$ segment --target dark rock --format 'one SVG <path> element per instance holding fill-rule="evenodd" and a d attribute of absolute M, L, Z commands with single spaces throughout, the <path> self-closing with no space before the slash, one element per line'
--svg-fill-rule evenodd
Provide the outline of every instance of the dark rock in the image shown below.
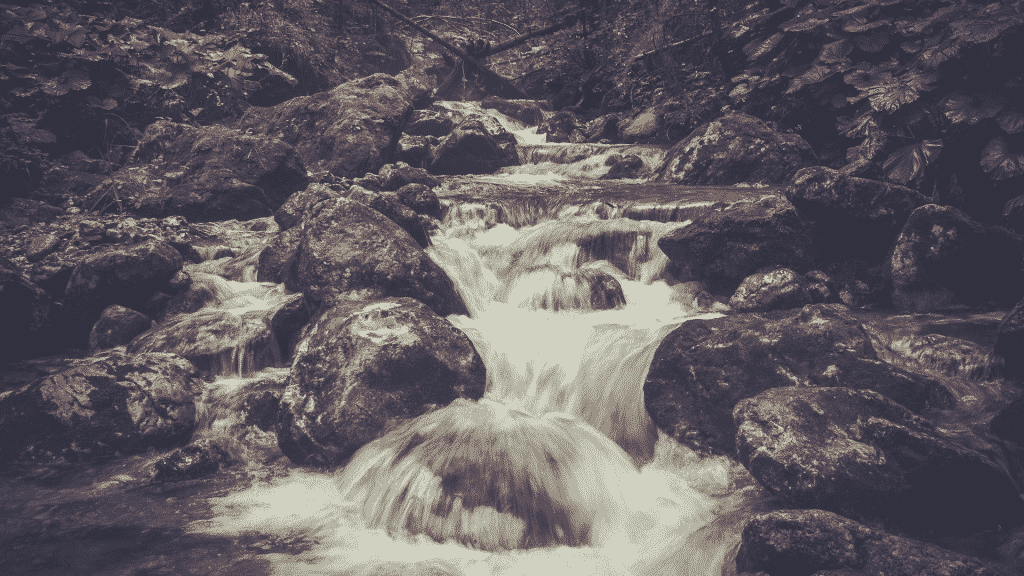
<path fill-rule="evenodd" d="M 506 99 L 495 96 L 487 96 L 481 103 L 481 107 L 485 109 L 493 109 L 528 126 L 538 126 L 542 124 L 544 120 L 544 111 L 541 103 L 533 100 L 511 99 Z"/>
<path fill-rule="evenodd" d="M 373 299 L 389 296 L 409 296 L 424 302 L 439 314 L 466 313 L 465 305 L 444 271 L 427 256 L 411 236 L 380 213 L 354 200 L 339 199 L 318 204 L 307 222 L 286 283 L 290 290 L 304 293 L 314 307 L 330 307 L 338 300 Z"/>
<path fill-rule="evenodd" d="M 740 113 L 732 113 L 716 121 L 703 125 L 673 147 L 668 153 L 656 177 L 657 181 L 687 184 L 714 185 L 748 183 L 778 184 L 788 182 L 799 169 L 816 163 L 815 155 L 808 144 L 799 136 L 775 131 L 759 119 Z"/>
<path fill-rule="evenodd" d="M 398 144 L 398 160 L 405 162 L 413 166 L 423 166 L 429 159 L 430 150 L 440 144 L 440 140 L 436 137 L 430 136 L 414 136 L 403 134 Z"/>
<path fill-rule="evenodd" d="M 160 120 L 148 127 L 129 165 L 112 176 L 111 181 L 95 188 L 85 206 L 99 210 L 128 210 L 144 216 L 159 217 L 179 214 L 193 221 L 211 221 L 235 218 L 244 220 L 272 214 L 293 192 L 304 189 L 308 183 L 305 167 L 292 146 L 271 136 L 246 134 L 224 127 L 197 127 Z"/>
<path fill-rule="evenodd" d="M 618 142 L 619 119 L 616 114 L 607 114 L 598 118 L 586 126 L 585 132 L 588 142 L 595 143 L 603 141 L 614 142 Z"/>
<path fill-rule="evenodd" d="M 625 156 L 617 155 L 610 156 L 606 161 L 606 165 L 611 166 L 606 174 L 601 176 L 601 179 L 633 179 L 643 177 L 646 173 L 646 168 L 641 158 L 633 153 Z"/>
<path fill-rule="evenodd" d="M 988 567 L 979 560 L 901 536 L 895 536 L 824 510 L 778 510 L 754 516 L 743 529 L 741 549 L 737 557 L 737 570 L 744 574 L 761 570 L 770 575 L 806 575 L 861 576 L 886 574 L 912 576 L 944 575 L 949 576 L 998 576 L 999 572 Z"/>
<path fill-rule="evenodd" d="M 51 301 L 47 293 L 24 276 L 16 265 L 8 259 L 0 257 L 0 315 L 3 319 L 3 327 L 0 331 L 0 359 L 8 360 L 42 355 L 51 348 L 47 342 L 51 329 Z"/>
<path fill-rule="evenodd" d="M 440 106 L 432 106 L 431 108 L 413 111 L 408 122 L 403 128 L 403 133 L 414 136 L 427 136 L 442 137 L 447 135 L 454 129 L 456 122 L 452 111 Z"/>
<path fill-rule="evenodd" d="M 399 200 L 404 204 L 412 209 L 417 213 L 439 219 L 442 215 L 441 206 L 438 198 L 434 192 L 424 184 L 414 183 L 410 183 L 399 188 L 397 192 Z"/>
<path fill-rule="evenodd" d="M 737 312 L 765 311 L 778 309 L 801 308 L 805 305 L 813 303 L 813 298 L 810 289 L 811 284 L 806 278 L 787 268 L 777 268 L 756 273 L 746 278 L 731 298 L 728 304 Z"/>
<path fill-rule="evenodd" d="M 763 268 L 779 266 L 801 271 L 808 269 L 818 258 L 819 239 L 812 223 L 804 218 L 784 199 L 771 197 L 755 202 L 738 203 L 729 209 L 709 212 L 695 218 L 692 224 L 667 234 L 658 241 L 658 246 L 671 260 L 689 268 L 695 279 L 705 282 L 710 290 L 716 294 L 731 295 L 746 277 Z"/>
<path fill-rule="evenodd" d="M 196 427 L 196 403 L 203 386 L 194 365 L 173 354 L 143 354 L 131 355 L 115 352 L 91 358 L 6 394 L 0 396 L 0 432 L 5 440 L 0 445 L 0 463 L 18 458 L 47 459 L 57 457 L 81 459 L 142 452 L 150 448 L 167 448 L 185 443 Z"/>
<path fill-rule="evenodd" d="M 979 224 L 957 208 L 929 204 L 915 210 L 899 235 L 889 262 L 889 270 L 892 280 L 892 300 L 897 309 L 920 312 L 945 308 L 958 304 L 972 306 L 994 302 L 1000 306 L 1012 307 L 1024 294 L 1024 248 L 1021 237 L 1001 227 Z"/>
<path fill-rule="evenodd" d="M 1024 234 L 1024 193 L 1008 201 L 1004 207 L 999 223 L 1003 226 L 1010 229 L 1019 234 Z"/>
<path fill-rule="evenodd" d="M 305 190 L 292 194 L 287 200 L 274 214 L 274 219 L 282 232 L 299 224 L 310 207 L 324 200 L 342 197 L 344 194 L 331 185 L 323 184 L 310 184 Z"/>
<path fill-rule="evenodd" d="M 203 439 L 176 450 L 154 462 L 152 473 L 152 481 L 159 482 L 192 480 L 216 474 L 222 467 L 230 464 L 232 459 L 228 452 L 216 441 Z"/>
<path fill-rule="evenodd" d="M 57 249 L 60 243 L 60 237 L 52 233 L 48 233 L 37 237 L 32 240 L 28 246 L 25 253 L 26 259 L 30 262 L 38 262 Z"/>
<path fill-rule="evenodd" d="M 788 387 L 772 389 L 737 403 L 734 413 L 737 457 L 760 483 L 794 507 L 824 508 L 835 512 L 887 519 L 913 533 L 960 534 L 1020 525 L 1024 520 L 1024 503 L 1006 470 L 1005 465 L 871 389 Z"/>
<path fill-rule="evenodd" d="M 440 181 L 424 169 L 413 167 L 403 162 L 386 165 L 378 172 L 381 179 L 382 190 L 387 191 L 396 191 L 409 184 L 415 183 L 431 188 L 437 187 Z"/>
<path fill-rule="evenodd" d="M 302 229 L 298 227 L 293 227 L 283 231 L 260 253 L 257 264 L 257 281 L 279 283 L 284 282 L 302 237 Z"/>
<path fill-rule="evenodd" d="M 948 406 L 952 402 L 950 394 L 935 381 L 908 374 L 878 359 L 866 332 L 844 305 L 813 304 L 797 310 L 742 314 L 709 320 L 691 320 L 678 327 L 663 340 L 655 354 L 644 385 L 645 405 L 655 423 L 668 434 L 685 444 L 698 449 L 729 453 L 733 451 L 736 428 L 732 419 L 733 408 L 740 399 L 752 397 L 767 389 L 790 386 L 840 386 L 878 391 L 918 412 L 931 405 Z"/>
<path fill-rule="evenodd" d="M 281 358 L 285 360 L 285 364 L 289 365 L 301 337 L 302 331 L 312 318 L 313 312 L 302 294 L 296 294 L 291 296 L 273 311 L 270 317 L 271 330 L 281 349 Z"/>
<path fill-rule="evenodd" d="M 137 310 L 145 310 L 147 301 L 158 291 L 166 287 L 167 283 L 182 269 L 183 263 L 180 253 L 165 242 L 152 241 L 128 246 L 118 245 L 87 257 L 77 264 L 67 285 L 64 301 L 69 317 L 83 325 L 86 333 L 107 306 L 117 304 Z"/>
<path fill-rule="evenodd" d="M 293 146 L 307 168 L 314 171 L 327 170 L 338 176 L 355 178 L 369 172 L 374 173 L 384 164 L 393 160 L 395 146 L 403 125 L 411 112 L 413 96 L 402 79 L 380 73 L 341 84 L 330 91 L 294 98 L 271 108 L 251 107 L 239 122 L 239 129 L 262 135 L 275 135 Z"/>
<path fill-rule="evenodd" d="M 227 310 L 204 309 L 188 314 L 182 314 L 165 321 L 133 339 L 127 346 L 128 353 L 159 352 L 170 352 L 187 359 L 206 376 L 233 374 L 247 375 L 266 367 L 281 365 L 280 348 L 273 339 L 266 312 L 258 311 L 247 312 L 240 315 Z"/>
<path fill-rule="evenodd" d="M 519 160 L 515 137 L 499 127 L 500 132 L 477 119 L 469 119 L 462 123 L 440 142 L 431 152 L 427 160 L 427 168 L 434 174 L 456 175 L 475 174 L 489 174 L 502 167 L 518 165 Z"/>
<path fill-rule="evenodd" d="M 215 306 L 228 301 L 234 296 L 234 292 L 230 287 L 225 279 L 219 276 L 201 272 L 193 272 L 190 276 L 192 280 L 186 288 L 175 293 L 164 309 L 163 314 L 159 319 L 176 315 L 195 312 L 207 306 Z"/>
<path fill-rule="evenodd" d="M 819 166 L 799 170 L 786 190 L 785 195 L 801 213 L 817 223 L 819 232 L 823 240 L 828 243 L 830 252 L 841 256 L 862 258 L 872 261 L 878 261 L 885 257 L 913 210 L 930 202 L 927 197 L 915 190 L 898 185 L 855 177 L 848 177 L 835 170 Z"/>
<path fill-rule="evenodd" d="M 998 327 L 996 341 L 993 346 L 993 353 L 1004 361 L 1002 374 L 1009 378 L 1024 380 L 1024 300 L 1020 300 L 1009 312 L 1004 315 Z"/>
<path fill-rule="evenodd" d="M 811 297 L 812 303 L 837 303 L 841 301 L 839 294 L 839 283 L 829 274 L 820 270 L 810 270 L 804 276 L 808 282 L 808 290 Z M 852 308 L 855 304 L 846 304 Z"/>
<path fill-rule="evenodd" d="M 89 337 L 89 348 L 91 352 L 128 344 L 135 337 L 152 327 L 153 322 L 148 316 L 132 309 L 117 305 L 111 305 L 104 309 L 100 317 L 91 330 Z"/>
<path fill-rule="evenodd" d="M 574 113 L 568 110 L 561 110 L 550 117 L 538 128 L 537 134 L 546 134 L 546 141 L 550 143 L 564 143 L 569 142 L 572 134 L 582 128 L 580 121 Z"/>
<path fill-rule="evenodd" d="M 408 298 L 397 298 L 362 306 L 345 305 L 325 311 L 299 347 L 282 403 L 282 418 L 278 441 L 282 450 L 295 464 L 333 466 L 339 464 L 361 446 L 383 433 L 392 425 L 458 398 L 479 398 L 484 393 L 485 367 L 467 336 L 421 303 Z"/>
<path fill-rule="evenodd" d="M 412 209 L 401 202 L 397 194 L 388 192 L 380 193 L 367 190 L 357 185 L 353 185 L 349 190 L 347 198 L 361 203 L 381 213 L 408 233 L 417 243 L 420 247 L 425 248 L 430 245 L 429 239 L 418 215 Z"/>
<path fill-rule="evenodd" d="M 40 201 L 23 198 L 14 198 L 8 206 L 0 206 L 0 223 L 4 223 L 13 228 L 24 225 L 28 225 L 36 223 L 47 223 L 52 222 L 66 213 L 62 209 Z"/>

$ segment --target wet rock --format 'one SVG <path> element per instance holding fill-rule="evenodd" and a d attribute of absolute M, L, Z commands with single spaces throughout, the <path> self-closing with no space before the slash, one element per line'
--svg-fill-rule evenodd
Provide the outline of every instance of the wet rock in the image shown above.
<path fill-rule="evenodd" d="M 113 175 L 111 181 L 95 188 L 85 206 L 98 210 L 128 210 L 144 216 L 157 217 L 180 214 L 192 221 L 211 221 L 231 219 L 249 219 L 272 214 L 292 193 L 307 187 L 306 168 L 291 145 L 271 136 L 246 134 L 229 128 L 213 126 L 199 128 L 160 119 L 147 128 L 129 165 Z"/>
<path fill-rule="evenodd" d="M 431 152 L 427 160 L 427 168 L 431 173 L 447 175 L 486 174 L 492 173 L 502 167 L 519 165 L 519 160 L 515 137 L 500 127 L 489 129 L 482 120 L 471 118 L 462 123 L 440 142 Z"/>
<path fill-rule="evenodd" d="M 117 304 L 137 310 L 145 310 L 147 302 L 154 293 L 165 288 L 170 280 L 182 269 L 183 263 L 181 254 L 169 245 L 158 240 L 134 245 L 117 245 L 87 257 L 76 265 L 65 290 L 64 303 L 69 317 L 84 326 L 83 343 L 87 332 L 107 306 Z"/>
<path fill-rule="evenodd" d="M 134 338 L 152 327 L 153 322 L 148 316 L 132 309 L 117 305 L 111 305 L 104 309 L 99 319 L 94 325 L 89 336 L 89 351 L 93 352 L 127 344 Z"/>
<path fill-rule="evenodd" d="M 506 99 L 495 96 L 487 96 L 481 103 L 481 107 L 485 109 L 493 109 L 528 126 L 540 126 L 544 121 L 544 111 L 541 103 L 533 100 Z"/>
<path fill-rule="evenodd" d="M 423 166 L 429 158 L 430 150 L 440 144 L 440 140 L 436 137 L 432 136 L 415 136 L 403 134 L 399 141 L 398 146 L 397 157 L 401 161 L 417 167 Z"/>
<path fill-rule="evenodd" d="M 440 181 L 424 169 L 413 167 L 403 162 L 398 163 L 386 165 L 379 170 L 379 175 L 381 182 L 382 190 L 387 191 L 396 191 L 409 184 L 415 183 L 431 188 L 437 187 Z"/>
<path fill-rule="evenodd" d="M 587 125 L 584 132 L 587 137 L 587 142 L 596 143 L 603 141 L 612 142 L 618 142 L 619 138 L 618 134 L 619 128 L 619 117 L 615 114 L 605 114 Z"/>
<path fill-rule="evenodd" d="M 893 184 L 861 178 L 848 177 L 836 170 L 819 166 L 799 170 L 786 190 L 786 196 L 800 212 L 818 224 L 818 229 L 830 252 L 846 257 L 854 257 L 877 261 L 885 257 L 913 210 L 928 203 L 929 199 L 916 190 Z"/>
<path fill-rule="evenodd" d="M 292 194 L 287 200 L 274 214 L 274 219 L 282 232 L 299 224 L 310 207 L 324 200 L 341 197 L 345 194 L 333 186 L 326 184 L 311 184 L 302 191 Z"/>
<path fill-rule="evenodd" d="M 832 276 L 825 272 L 820 270 L 810 270 L 804 276 L 808 282 L 808 290 L 810 294 L 812 303 L 836 303 L 841 301 L 839 294 L 839 284 Z M 856 305 L 843 302 L 852 307 Z"/>
<path fill-rule="evenodd" d="M 314 307 L 330 307 L 339 300 L 374 299 L 386 296 L 409 296 L 424 302 L 439 314 L 466 313 L 465 305 L 444 271 L 428 257 L 411 236 L 380 213 L 354 200 L 338 199 L 318 204 L 304 227 L 302 237 L 286 282 L 290 290 L 304 293 Z"/>
<path fill-rule="evenodd" d="M 692 224 L 667 234 L 659 240 L 658 246 L 671 260 L 689 268 L 696 279 L 704 282 L 714 294 L 732 295 L 745 277 L 763 268 L 778 266 L 787 267 L 799 272 L 812 266 L 818 258 L 819 238 L 811 222 L 798 213 L 789 202 L 781 198 L 769 197 L 756 202 L 739 203 L 727 210 L 709 212 L 695 218 Z"/>
<path fill-rule="evenodd" d="M 164 309 L 163 314 L 158 320 L 176 315 L 195 312 L 207 306 L 215 306 L 228 301 L 234 296 L 234 292 L 230 287 L 225 279 L 219 276 L 201 272 L 192 272 L 189 286 L 175 293 Z"/>
<path fill-rule="evenodd" d="M 704 125 L 671 148 L 656 175 L 656 181 L 689 184 L 712 185 L 746 183 L 778 184 L 788 182 L 799 169 L 816 163 L 815 155 L 808 144 L 799 135 L 777 132 L 759 119 L 740 113 L 733 113 Z"/>
<path fill-rule="evenodd" d="M 736 404 L 734 418 L 737 427 L 736 448 L 738 459 L 762 485 L 793 507 L 821 508 L 843 513 L 886 519 L 913 533 L 965 534 L 1002 527 L 1014 527 L 1024 522 L 1024 504 L 1002 462 L 968 444 L 873 390 L 792 386 L 769 390 Z"/>
<path fill-rule="evenodd" d="M 272 332 L 281 349 L 281 357 L 286 365 L 290 365 L 296 348 L 300 340 L 303 328 L 312 320 L 313 312 L 302 294 L 296 294 L 289 297 L 276 308 L 270 315 L 270 324 Z"/>
<path fill-rule="evenodd" d="M 139 335 L 129 343 L 127 349 L 128 353 L 159 352 L 170 352 L 187 359 L 206 376 L 241 374 L 247 375 L 266 367 L 281 365 L 280 349 L 272 336 L 266 311 L 255 311 L 238 314 L 228 310 L 204 309 L 196 312 L 176 316 Z"/>
<path fill-rule="evenodd" d="M 484 393 L 485 367 L 467 336 L 421 303 L 408 298 L 389 299 L 363 306 L 344 305 L 325 311 L 299 347 L 284 397 L 279 443 L 283 452 L 296 464 L 331 466 L 339 464 L 361 446 L 377 437 L 393 424 L 422 413 L 435 405 L 445 405 L 457 398 L 478 398 Z"/>
<path fill-rule="evenodd" d="M 948 406 L 953 402 L 950 394 L 935 381 L 906 373 L 878 359 L 867 333 L 844 305 L 813 304 L 797 310 L 741 314 L 708 320 L 691 320 L 678 327 L 664 339 L 655 353 L 644 387 L 645 404 L 655 424 L 682 443 L 697 449 L 729 454 L 733 451 L 736 428 L 732 418 L 733 408 L 740 399 L 752 397 L 768 389 L 790 386 L 841 386 L 878 391 L 913 410 L 920 411 L 931 405 Z"/>
<path fill-rule="evenodd" d="M 824 510 L 778 510 L 754 516 L 743 529 L 741 549 L 737 557 L 737 569 L 742 575 L 759 571 L 772 575 L 820 574 L 856 576 L 874 574 L 898 574 L 910 576 L 940 575 L 955 576 L 997 576 L 1000 572 L 989 568 L 979 560 L 905 537 L 896 536 Z"/>
<path fill-rule="evenodd" d="M 778 309 L 801 308 L 805 305 L 813 303 L 813 298 L 810 290 L 811 284 L 806 278 L 787 268 L 777 268 L 770 270 L 756 273 L 745 278 L 728 303 L 736 312 L 766 311 Z"/>
<path fill-rule="evenodd" d="M 644 111 L 620 128 L 619 132 L 621 141 L 625 143 L 630 143 L 647 142 L 654 139 L 658 134 L 661 124 L 657 110 L 652 108 Z"/>
<path fill-rule="evenodd" d="M 394 148 L 406 119 L 412 111 L 413 97 L 403 79 L 379 73 L 342 84 L 331 90 L 308 96 L 297 97 L 270 108 L 251 107 L 239 121 L 239 129 L 259 135 L 273 135 L 292 145 L 307 168 L 314 171 L 327 170 L 338 176 L 356 178 L 369 172 L 374 173 L 386 163 L 393 160 Z"/>
<path fill-rule="evenodd" d="M 633 179 L 643 177 L 646 173 L 646 168 L 641 158 L 633 153 L 628 155 L 615 155 L 611 156 L 607 159 L 605 164 L 610 167 L 607 173 L 601 176 L 601 179 Z"/>
<path fill-rule="evenodd" d="M 998 327 L 996 340 L 993 346 L 993 353 L 1003 360 L 1003 375 L 1009 378 L 1024 380 L 1024 300 L 1020 300 L 1009 312 L 1004 315 Z"/>
<path fill-rule="evenodd" d="M 222 467 L 230 464 L 232 460 L 228 452 L 217 442 L 207 439 L 203 439 L 176 450 L 154 462 L 152 473 L 152 481 L 160 482 L 192 480 L 212 475 L 218 473 Z"/>
<path fill-rule="evenodd" d="M 202 390 L 203 384 L 194 366 L 186 360 L 173 354 L 127 354 L 115 352 L 90 358 L 35 382 L 0 396 L 0 430 L 5 440 L 0 447 L 0 462 L 8 462 L 16 458 L 47 459 L 57 457 L 83 459 L 141 452 L 151 448 L 167 448 L 185 443 L 196 427 L 196 401 Z"/>
<path fill-rule="evenodd" d="M 442 214 L 441 206 L 438 198 L 434 192 L 424 184 L 414 183 L 410 183 L 399 188 L 397 192 L 399 200 L 404 204 L 412 209 L 417 213 L 435 218 L 440 218 Z"/>
<path fill-rule="evenodd" d="M 380 193 L 367 190 L 355 184 L 348 191 L 347 198 L 361 203 L 381 213 L 408 233 L 417 243 L 421 247 L 426 248 L 431 244 L 419 216 L 409 207 L 400 201 L 397 194 L 389 192 Z"/>
<path fill-rule="evenodd" d="M 1024 193 L 1008 201 L 1004 207 L 999 223 L 1003 226 L 1019 234 L 1024 234 Z"/>
<path fill-rule="evenodd" d="M 403 132 L 409 135 L 443 137 L 449 134 L 454 128 L 456 124 L 454 113 L 446 108 L 439 106 L 433 106 L 427 109 L 413 111 L 408 123 L 403 128 Z"/>
<path fill-rule="evenodd" d="M 52 233 L 48 233 L 37 237 L 31 241 L 25 252 L 26 259 L 30 262 L 36 262 L 44 258 L 58 248 L 60 241 L 60 237 Z"/>
<path fill-rule="evenodd" d="M 302 237 L 302 229 L 298 227 L 292 227 L 278 234 L 272 242 L 260 253 L 257 264 L 257 281 L 279 283 L 284 282 Z"/>
<path fill-rule="evenodd" d="M 603 310 L 616 308 L 627 304 L 619 281 L 612 275 L 600 270 L 584 269 L 563 270 L 553 266 L 542 266 L 527 270 L 507 283 L 498 293 L 496 298 L 500 301 L 516 304 L 519 308 L 553 310 Z"/>
<path fill-rule="evenodd" d="M 3 327 L 0 331 L 0 359 L 8 360 L 38 356 L 51 349 L 47 342 L 51 327 L 51 300 L 43 289 L 37 286 L 26 277 L 15 264 L 8 259 L 0 257 L 0 315 L 3 319 Z"/>
<path fill-rule="evenodd" d="M 581 130 L 582 126 L 578 118 L 572 111 L 566 110 L 561 110 L 550 117 L 538 128 L 537 133 L 546 135 L 546 141 L 550 143 L 565 143 L 569 142 L 573 133 Z"/>
<path fill-rule="evenodd" d="M 1001 306 L 1013 306 L 1024 294 L 1024 272 L 1021 265 L 1024 253 L 1021 237 L 1001 227 L 981 224 L 972 220 L 964 212 L 952 207 L 929 204 L 915 210 L 899 235 L 889 262 L 889 270 L 892 280 L 892 302 L 898 309 L 919 312 L 947 308 L 954 305 L 974 306 L 993 302 Z"/>

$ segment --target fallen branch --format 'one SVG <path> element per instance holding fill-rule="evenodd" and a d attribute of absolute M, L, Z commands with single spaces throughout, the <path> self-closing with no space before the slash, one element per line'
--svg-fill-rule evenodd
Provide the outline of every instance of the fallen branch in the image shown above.
<path fill-rule="evenodd" d="M 709 32 L 703 32 L 701 34 L 663 46 L 654 49 L 636 56 L 633 60 L 638 60 L 655 55 L 660 52 L 681 46 L 695 41 L 710 35 L 713 33 Z"/>
<path fill-rule="evenodd" d="M 489 49 L 489 55 L 497 54 L 525 43 L 529 40 L 536 37 L 554 33 L 574 24 L 578 19 L 578 14 L 571 14 L 562 21 L 542 29 L 532 32 L 493 46 Z"/>
<path fill-rule="evenodd" d="M 474 20 L 482 22 L 486 22 L 496 24 L 507 28 L 517 35 L 519 31 L 507 24 L 496 20 L 477 17 L 467 16 L 462 17 L 458 16 L 428 15 L 415 17 L 413 20 L 420 22 L 432 19 L 453 20 Z"/>

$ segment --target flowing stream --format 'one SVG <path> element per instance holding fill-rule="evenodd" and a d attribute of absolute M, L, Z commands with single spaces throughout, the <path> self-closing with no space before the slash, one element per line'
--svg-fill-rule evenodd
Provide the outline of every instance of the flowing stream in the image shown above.
<path fill-rule="evenodd" d="M 653 168 L 665 153 L 654 147 L 595 145 L 542 145 L 524 131 L 520 137 L 529 164 L 489 176 L 448 178 L 439 192 L 448 212 L 427 253 L 452 277 L 471 314 L 448 318 L 470 337 L 487 366 L 487 393 L 481 402 L 461 401 L 420 418 L 417 445 L 394 433 L 370 444 L 340 470 L 318 471 L 294 467 L 278 452 L 273 434 L 239 422 L 240 406 L 262 390 L 278 389 L 288 374 L 280 359 L 239 346 L 204 393 L 198 437 L 225 443 L 237 463 L 213 478 L 160 484 L 148 480 L 157 453 L 138 455 L 103 464 L 37 467 L 17 479 L 3 479 L 1 564 L 32 574 L 340 574 L 363 575 L 519 574 L 730 575 L 743 524 L 753 514 L 777 506 L 740 465 L 724 457 L 701 458 L 658 432 L 644 410 L 642 387 L 653 354 L 664 336 L 688 319 L 716 317 L 720 306 L 694 298 L 657 246 L 657 238 L 717 204 L 756 200 L 772 190 L 741 186 L 690 188 L 620 180 L 598 180 L 611 154 L 635 154 Z M 427 463 L 458 457 L 466 468 L 524 491 L 507 496 L 513 504 L 538 510 L 528 523 L 488 507 L 452 504 L 446 515 L 437 512 L 438 478 Z M 282 287 L 256 283 L 225 283 L 205 278 L 220 295 L 210 306 L 242 312 L 286 296 Z M 456 520 L 482 534 L 478 540 L 403 534 L 402 526 L 421 525 L 428 534 L 456 534 Z M 572 543 L 513 550 L 516 533 L 528 534 L 530 543 L 546 544 L 545 538 Z M 523 129 L 501 116 L 510 129 Z"/>

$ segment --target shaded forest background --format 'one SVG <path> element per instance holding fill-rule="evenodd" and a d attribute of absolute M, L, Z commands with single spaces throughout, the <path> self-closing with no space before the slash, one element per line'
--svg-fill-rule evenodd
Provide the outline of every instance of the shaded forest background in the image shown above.
<path fill-rule="evenodd" d="M 857 175 L 913 186 L 937 202 L 965 209 L 979 220 L 995 222 L 1007 201 L 1024 192 L 1024 14 L 1024 0 L 988 3 L 965 0 L 586 0 L 565 4 L 534 0 L 407 0 L 388 3 L 412 20 L 482 59 L 491 70 L 511 80 L 533 98 L 548 100 L 555 111 L 569 109 L 585 122 L 613 113 L 623 121 L 650 111 L 661 121 L 654 141 L 674 144 L 699 125 L 730 111 L 744 112 L 800 134 L 814 147 L 821 163 Z M 71 0 L 0 5 L 0 175 L 6 184 L 0 202 L 29 195 L 58 205 L 62 199 L 38 188 L 45 173 L 61 156 L 79 151 L 115 170 L 126 160 L 145 127 L 158 118 L 200 125 L 233 122 L 248 106 L 268 106 L 375 72 L 395 73 L 414 63 L 441 82 L 458 60 L 378 6 L 363 0 L 145 0 L 125 1 Z M 485 49 L 571 17 L 574 24 L 494 55 Z"/>

